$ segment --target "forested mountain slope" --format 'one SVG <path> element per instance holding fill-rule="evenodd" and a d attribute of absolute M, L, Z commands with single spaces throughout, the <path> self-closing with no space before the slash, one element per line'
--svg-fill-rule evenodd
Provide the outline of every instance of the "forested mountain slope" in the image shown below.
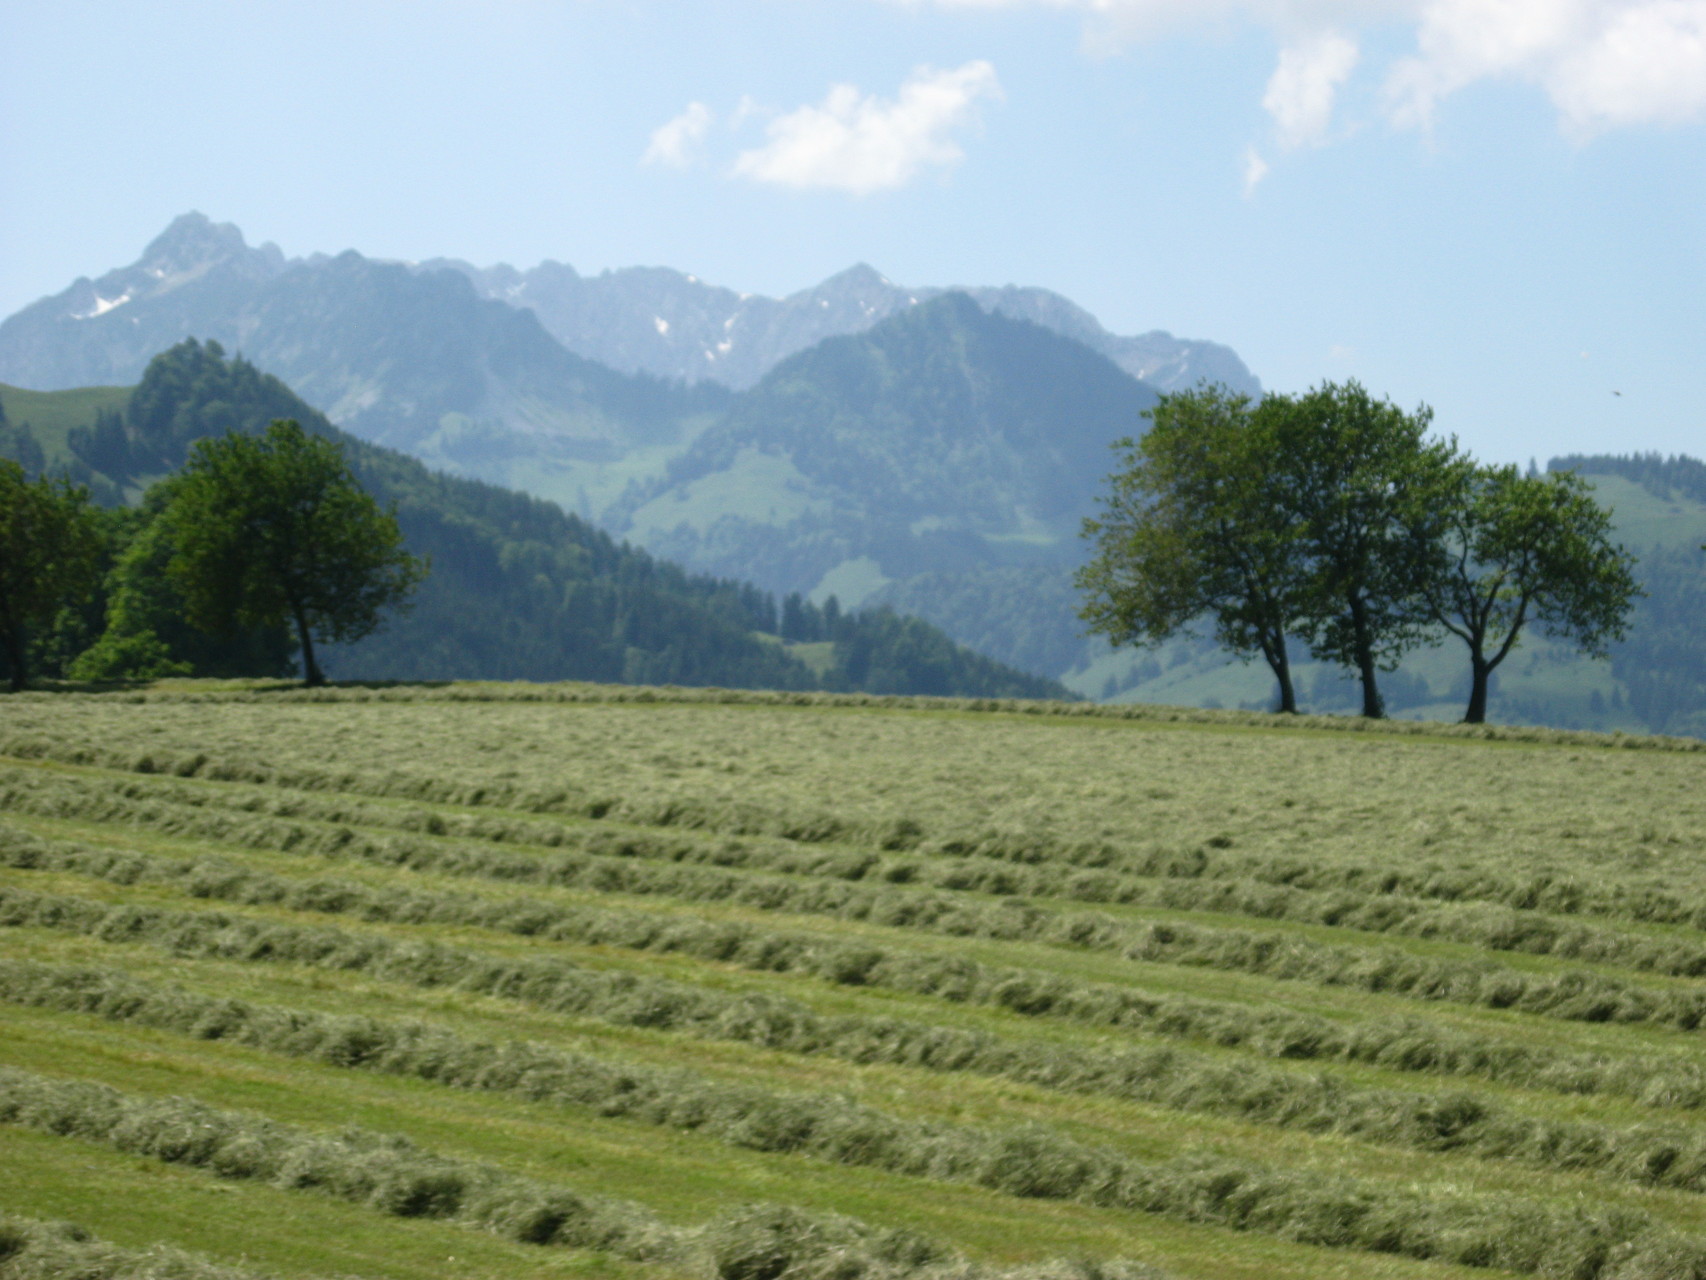
<path fill-rule="evenodd" d="M 884 583 L 927 573 L 963 574 L 1013 564 L 1048 564 L 1066 572 L 1078 559 L 1078 529 L 1106 472 L 1111 441 L 1138 430 L 1157 394 L 1090 349 L 1032 324 L 987 313 L 963 294 L 950 294 L 892 316 L 863 334 L 830 339 L 783 362 L 699 437 L 656 481 L 635 487 L 607 517 L 617 530 L 693 567 L 721 574 L 736 572 L 776 591 L 838 591 L 861 598 Z"/>
<path fill-rule="evenodd" d="M 1615 478 L 1639 487 L 1648 501 L 1627 503 L 1626 538 L 1642 554 L 1638 572 L 1647 594 L 1638 604 L 1629 637 L 1613 651 L 1611 665 L 1632 709 L 1652 731 L 1706 735 L 1706 546 L 1706 463 L 1684 456 L 1667 458 L 1654 454 L 1623 456 L 1573 456 L 1552 460 L 1551 469 L 1570 469 L 1594 478 L 1602 487 Z"/>
<path fill-rule="evenodd" d="M 10 413 L 5 442 L 93 486 L 110 500 L 138 496 L 148 483 L 180 466 L 194 440 L 233 429 L 255 430 L 274 418 L 291 417 L 342 443 L 359 478 L 383 503 L 395 503 L 409 549 L 432 560 L 432 571 L 409 610 L 375 637 L 328 652 L 326 666 L 334 678 L 436 679 L 461 678 L 581 679 L 804 689 L 819 687 L 1046 697 L 1063 692 L 1057 685 L 1013 672 L 962 650 L 923 624 L 874 614 L 825 617 L 815 608 L 795 626 L 811 665 L 791 655 L 774 599 L 747 584 L 694 574 L 623 544 L 553 504 L 490 485 L 432 472 L 415 459 L 343 434 L 278 380 L 208 344 L 188 340 L 151 362 L 141 382 L 116 410 L 108 393 L 89 424 L 37 434 L 18 412 Z M 4 391 L 0 403 L 42 412 L 55 398 Z"/>

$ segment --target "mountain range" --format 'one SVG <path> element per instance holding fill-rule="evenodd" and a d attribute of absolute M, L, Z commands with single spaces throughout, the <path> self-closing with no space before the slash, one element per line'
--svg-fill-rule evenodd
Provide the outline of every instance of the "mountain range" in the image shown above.
<path fill-rule="evenodd" d="M 407 264 L 368 259 L 353 251 L 288 260 L 272 243 L 251 248 L 238 228 L 192 213 L 177 218 L 130 266 L 79 279 L 60 293 L 37 301 L 0 324 L 0 380 L 41 390 L 136 382 L 152 355 L 186 336 L 210 337 L 265 362 L 291 367 L 318 354 L 301 330 L 273 331 L 290 307 L 315 306 L 318 320 L 332 319 L 337 293 L 356 305 L 410 303 L 426 309 L 425 324 L 444 306 L 461 322 L 433 348 L 450 355 L 459 338 L 484 346 L 468 295 L 436 280 L 443 292 L 410 293 L 389 269 L 430 280 L 447 273 L 466 279 L 474 299 L 532 313 L 545 333 L 569 353 L 627 374 L 745 390 L 785 358 L 830 337 L 856 333 L 946 292 L 965 293 L 987 311 L 1037 324 L 1103 353 L 1133 376 L 1163 391 L 1184 388 L 1206 379 L 1256 394 L 1259 384 L 1232 349 L 1212 342 L 1180 339 L 1160 330 L 1133 336 L 1111 335 L 1093 316 L 1064 297 L 1039 287 L 904 287 L 860 263 L 811 288 L 777 299 L 714 286 L 672 268 L 634 267 L 587 276 L 553 260 L 524 271 L 505 264 L 482 268 L 449 257 Z M 340 419 L 374 407 L 361 390 L 325 382 L 324 362 L 279 372 Z M 533 336 L 522 329 L 512 332 L 525 360 Z M 396 338 L 414 353 L 418 336 L 405 325 Z M 395 357 L 395 345 L 364 354 Z M 458 412 L 473 404 L 463 387 Z M 459 374 L 470 373 L 462 357 L 453 362 Z M 507 369 L 486 370 L 502 383 Z"/>
<path fill-rule="evenodd" d="M 561 264 L 480 269 L 448 259 L 416 264 L 375 261 L 354 252 L 287 260 L 273 245 L 249 246 L 238 229 L 192 213 L 178 219 L 130 266 L 82 280 L 0 322 L 0 381 L 40 390 L 135 382 L 153 355 L 188 337 L 217 341 L 277 377 L 351 435 L 408 453 L 434 468 L 541 496 L 691 570 L 752 581 L 765 590 L 855 606 L 923 575 L 952 575 L 961 598 L 979 598 L 981 575 L 1027 565 L 1064 581 L 1079 556 L 1077 531 L 1110 464 L 1109 443 L 1138 430 L 1157 390 L 1211 378 L 1256 392 L 1257 382 L 1228 348 L 1157 333 L 1119 338 L 1063 297 L 1037 288 L 903 289 L 862 265 L 784 300 L 738 294 L 668 269 L 633 269 L 584 278 Z M 1049 648 L 1076 656 L 1084 647 L 1069 614 L 1056 621 Z"/>
<path fill-rule="evenodd" d="M 449 473 L 527 492 L 694 574 L 748 582 L 778 597 L 848 607 L 883 605 L 928 621 L 974 651 L 1094 697 L 1260 707 L 1269 698 L 1262 672 L 1237 666 L 1207 642 L 1179 641 L 1156 653 L 1117 652 L 1081 635 L 1071 574 L 1084 555 L 1078 532 L 1113 464 L 1110 443 L 1138 432 L 1157 394 L 1208 379 L 1257 395 L 1261 387 L 1227 347 L 1155 333 L 1119 338 L 1066 299 L 1036 288 L 904 289 L 862 265 L 782 300 L 741 294 L 662 267 L 583 275 L 551 261 L 526 271 L 440 259 L 415 264 L 377 261 L 353 252 L 288 260 L 273 246 L 250 247 L 236 228 L 186 214 L 150 245 L 137 263 L 73 285 L 0 322 L 0 380 L 39 389 L 134 381 L 152 356 L 189 336 L 218 340 L 287 382 L 339 427 Z M 1634 659 L 1594 663 L 1534 639 L 1505 670 L 1494 714 L 1588 727 L 1675 728 L 1706 716 L 1706 672 L 1675 685 L 1637 674 Z M 1575 459 L 1615 510 L 1620 536 L 1657 569 L 1637 627 L 1676 638 L 1696 630 L 1691 560 L 1706 532 L 1706 502 L 1672 475 L 1604 459 Z M 1391 705 L 1404 713 L 1454 716 L 1459 658 L 1447 648 L 1419 653 L 1386 682 Z M 1348 696 L 1339 671 L 1297 657 L 1305 704 L 1334 709 Z M 1687 643 L 1666 641 L 1662 666 L 1677 669 Z"/>
<path fill-rule="evenodd" d="M 451 258 L 419 264 L 422 270 L 446 268 L 465 274 L 482 296 L 533 310 L 547 330 L 570 350 L 619 370 L 693 382 L 712 381 L 738 390 L 752 386 L 784 359 L 825 339 L 861 332 L 896 314 L 952 291 L 968 296 L 987 312 L 1039 325 L 1099 352 L 1136 378 L 1164 391 L 1187 388 L 1206 378 L 1255 395 L 1260 385 L 1231 348 L 1211 342 L 1179 339 L 1160 329 L 1132 337 L 1110 334 L 1090 313 L 1058 294 L 1037 287 L 1001 286 L 908 287 L 895 284 L 869 265 L 859 263 L 813 287 L 779 299 L 729 290 L 669 268 L 628 268 L 585 278 L 564 264 L 548 261 L 526 272 L 504 265 L 482 269 Z"/>

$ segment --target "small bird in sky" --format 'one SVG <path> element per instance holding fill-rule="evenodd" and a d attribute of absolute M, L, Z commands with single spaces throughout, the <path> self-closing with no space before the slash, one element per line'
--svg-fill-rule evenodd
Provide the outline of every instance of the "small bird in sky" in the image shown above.
<path fill-rule="evenodd" d="M 1612 392 L 1613 396 L 1620 397 L 1622 396 L 1622 392 L 1619 390 L 1613 390 Z"/>

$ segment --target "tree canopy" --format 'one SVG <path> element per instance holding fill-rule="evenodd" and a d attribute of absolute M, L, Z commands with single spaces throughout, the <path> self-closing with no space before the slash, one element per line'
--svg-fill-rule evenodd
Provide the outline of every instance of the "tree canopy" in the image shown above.
<path fill-rule="evenodd" d="M 1096 552 L 1076 581 L 1086 596 L 1079 614 L 1114 643 L 1155 643 L 1207 621 L 1222 645 L 1243 657 L 1264 656 L 1280 685 L 1280 709 L 1294 710 L 1286 635 L 1304 638 L 1312 655 L 1356 673 L 1365 717 L 1384 715 L 1378 672 L 1394 670 L 1405 651 L 1452 633 L 1466 642 L 1472 658 L 1468 722 L 1485 719 L 1490 674 L 1510 654 L 1528 623 L 1597 657 L 1622 636 L 1637 588 L 1630 554 L 1610 541 L 1610 516 L 1594 502 L 1587 484 L 1571 474 L 1524 477 L 1513 467 L 1480 467 L 1450 440 L 1429 439 L 1430 410 L 1407 412 L 1352 383 L 1323 385 L 1299 396 L 1269 395 L 1258 406 L 1213 385 L 1162 397 L 1146 436 L 1114 444 L 1121 465 L 1109 478 L 1102 516 L 1084 524 Z"/>
<path fill-rule="evenodd" d="M 48 626 L 63 608 L 90 595 L 98 580 L 102 543 L 100 531 L 86 491 L 61 478 L 26 479 L 22 465 L 0 457 L 0 642 L 12 692 L 23 690 L 29 676 L 27 639 L 32 628 Z"/>
<path fill-rule="evenodd" d="M 1097 552 L 1075 579 L 1086 596 L 1079 615 L 1113 643 L 1155 643 L 1206 618 L 1224 647 L 1246 659 L 1260 654 L 1278 681 L 1280 711 L 1297 710 L 1285 634 L 1300 611 L 1307 579 L 1299 552 L 1300 527 L 1278 487 L 1281 475 L 1272 467 L 1274 415 L 1252 409 L 1249 398 L 1208 386 L 1195 391 L 1165 396 L 1147 415 L 1153 425 L 1140 439 L 1115 442 L 1123 465 L 1110 478 L 1101 516 L 1084 521 L 1084 536 L 1093 541 Z"/>
<path fill-rule="evenodd" d="M 1361 683 L 1364 716 L 1384 716 L 1377 672 L 1395 668 L 1403 653 L 1425 638 L 1432 621 L 1422 597 L 1423 586 L 1445 564 L 1440 499 L 1463 464 L 1453 443 L 1424 438 L 1432 416 L 1425 406 L 1407 414 L 1388 400 L 1375 400 L 1358 382 L 1327 383 L 1300 396 L 1268 396 L 1261 411 L 1275 420 L 1266 461 L 1278 498 L 1298 524 L 1297 548 L 1308 576 L 1298 627 L 1315 656 L 1353 670 Z"/>
<path fill-rule="evenodd" d="M 1621 639 L 1638 589 L 1633 573 L 1634 556 L 1612 542 L 1610 515 L 1594 501 L 1587 483 L 1571 471 L 1524 477 L 1513 464 L 1469 469 L 1460 476 L 1458 488 L 1441 507 L 1448 523 L 1448 565 L 1429 579 L 1424 592 L 1433 619 L 1470 648 L 1472 681 L 1465 722 L 1485 721 L 1490 674 L 1508 657 L 1526 623 L 1535 622 L 1548 634 L 1567 641 L 1593 656 L 1606 657 L 1609 643 Z"/>
<path fill-rule="evenodd" d="M 355 480 L 337 443 L 308 433 L 294 420 L 280 419 L 259 436 L 233 434 L 197 441 L 182 472 L 170 481 L 160 520 L 172 550 L 165 572 L 183 597 L 190 622 L 207 631 L 224 633 L 287 622 L 295 629 L 307 685 L 325 682 L 314 651 L 315 638 L 349 643 L 379 628 L 385 608 L 401 604 L 426 572 L 426 564 L 406 551 L 394 512 L 382 510 Z"/>

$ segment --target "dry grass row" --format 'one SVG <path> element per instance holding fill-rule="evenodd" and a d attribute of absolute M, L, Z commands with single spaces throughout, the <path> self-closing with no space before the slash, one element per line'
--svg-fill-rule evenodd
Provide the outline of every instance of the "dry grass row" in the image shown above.
<path fill-rule="evenodd" d="M 1706 975 L 1706 938 L 1633 934 L 1540 913 L 1543 905 L 1591 915 L 1619 908 L 1627 919 L 1695 925 L 1706 918 L 1706 904 L 1655 891 L 1590 894 L 1579 883 L 1531 878 L 1516 884 L 1478 886 L 1496 896 L 1478 898 L 1469 877 L 1460 877 L 1451 900 L 1437 877 L 1426 899 L 1399 894 L 1391 873 L 1373 888 L 1312 889 L 1285 882 L 1286 868 L 1269 866 L 1266 879 L 1178 874 L 1181 861 L 1201 872 L 1200 860 L 1175 860 L 1173 874 L 1160 876 L 1085 866 L 1068 872 L 1049 862 L 1018 865 L 979 855 L 936 857 L 702 835 L 678 830 L 623 830 L 592 824 L 474 815 L 462 818 L 304 794 L 278 799 L 288 816 L 254 812 L 264 795 L 223 796 L 204 787 L 161 790 L 137 781 L 72 778 L 13 769 L 0 775 L 0 809 L 98 823 L 121 823 L 179 837 L 493 879 L 728 902 L 859 919 L 892 919 L 891 901 L 911 901 L 915 919 L 933 919 L 942 932 L 1049 941 L 1038 925 L 1057 933 L 1072 929 L 1069 944 L 1117 951 L 1155 942 L 1105 920 L 1087 931 L 1082 915 L 1030 916 L 1031 935 L 1014 932 L 1019 916 L 968 906 L 963 899 L 918 897 L 925 890 L 1213 913 L 1411 937 L 1686 977 Z M 836 889 L 810 892 L 736 871 L 846 882 Z M 535 853 L 494 850 L 495 844 L 531 846 Z M 669 870 L 643 870 L 635 864 L 671 863 Z M 896 885 L 911 886 L 912 898 L 896 899 Z"/>
<path fill-rule="evenodd" d="M 1706 1241 L 1682 1235 L 1630 1210 L 1567 1209 L 1368 1185 L 1312 1173 L 1280 1173 L 1213 1157 L 1120 1168 L 1053 1150 L 1046 1133 L 1021 1131 L 988 1155 L 987 1181 L 1018 1196 L 1039 1195 L 1061 1181 L 1083 1185 L 1082 1199 L 1301 1242 L 1583 1280 L 1667 1280 L 1706 1272 Z M 220 1176 L 316 1190 L 400 1216 L 447 1218 L 524 1242 L 592 1248 L 647 1260 L 710 1252 L 717 1280 L 767 1280 L 725 1265 L 729 1251 L 715 1243 L 743 1226 L 717 1224 L 687 1233 L 664 1225 L 636 1205 L 602 1200 L 470 1162 L 433 1155 L 402 1139 L 348 1130 L 330 1137 L 180 1099 L 143 1099 L 101 1086 L 0 1068 L 0 1122 L 110 1144 L 123 1151 L 207 1169 Z M 835 1280 L 924 1273 L 948 1262 L 939 1248 L 906 1233 L 880 1232 L 843 1220 L 824 1223 L 796 1211 L 769 1211 L 812 1226 L 785 1233 L 808 1241 L 800 1253 L 832 1253 Z M 812 1276 L 809 1262 L 791 1259 L 772 1271 Z"/>

